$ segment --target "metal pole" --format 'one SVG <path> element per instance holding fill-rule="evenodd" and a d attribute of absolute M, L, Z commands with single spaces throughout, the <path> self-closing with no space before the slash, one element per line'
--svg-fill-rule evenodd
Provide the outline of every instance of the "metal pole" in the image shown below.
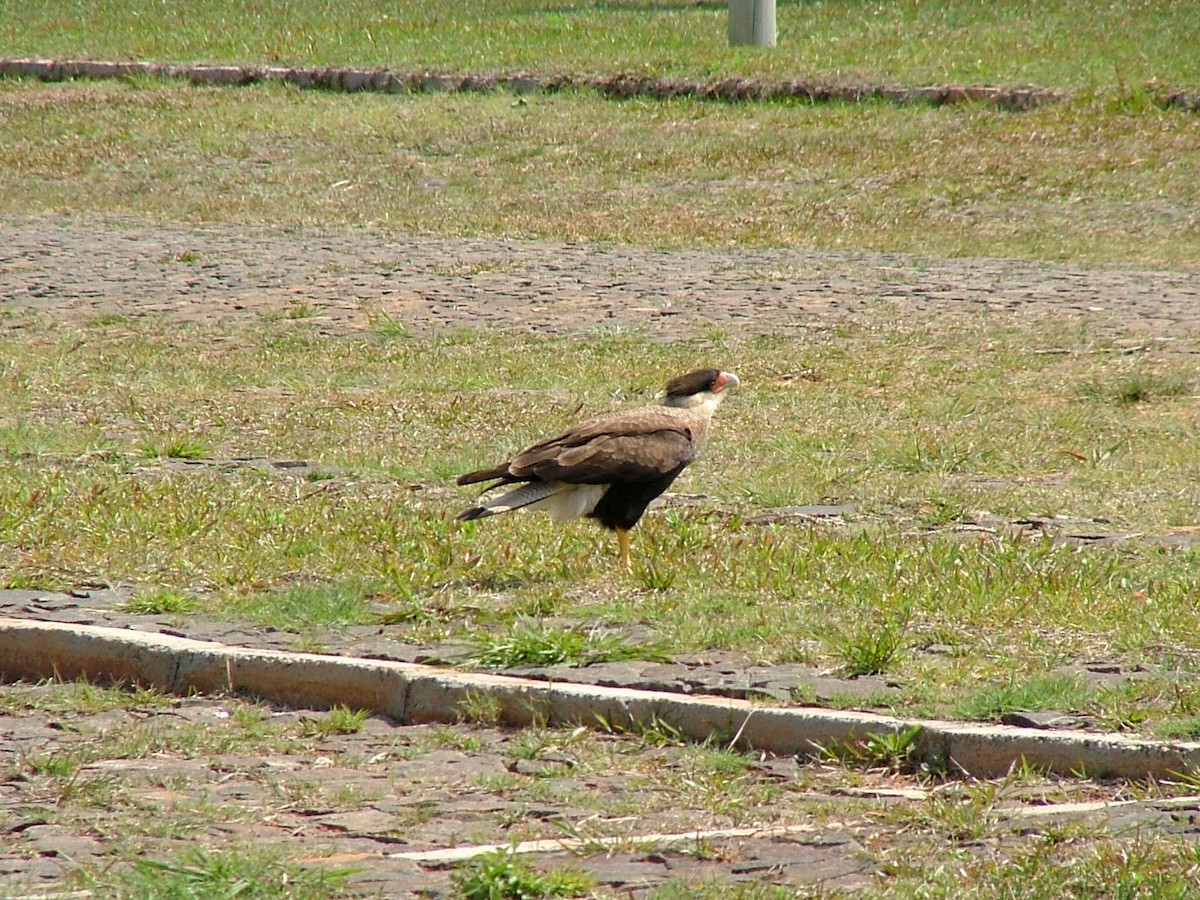
<path fill-rule="evenodd" d="M 776 43 L 776 35 L 775 0 L 729 0 L 729 45 L 751 45 L 765 47 L 773 47 Z"/>

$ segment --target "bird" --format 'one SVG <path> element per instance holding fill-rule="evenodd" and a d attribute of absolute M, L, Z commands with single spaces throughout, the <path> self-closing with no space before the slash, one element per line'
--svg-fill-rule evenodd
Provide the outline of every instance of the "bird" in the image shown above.
<path fill-rule="evenodd" d="M 630 533 L 652 501 L 664 492 L 696 457 L 707 438 L 712 417 L 727 392 L 741 384 L 736 374 L 715 368 L 702 368 L 668 380 L 660 404 L 595 418 L 573 425 L 559 435 L 534 443 L 503 463 L 459 476 L 456 483 L 461 486 L 493 481 L 483 490 L 480 502 L 456 515 L 456 520 L 469 521 L 523 509 L 547 511 L 556 522 L 585 516 L 617 534 L 620 564 L 630 572 Z M 491 490 L 512 487 L 502 494 L 482 500 Z"/>

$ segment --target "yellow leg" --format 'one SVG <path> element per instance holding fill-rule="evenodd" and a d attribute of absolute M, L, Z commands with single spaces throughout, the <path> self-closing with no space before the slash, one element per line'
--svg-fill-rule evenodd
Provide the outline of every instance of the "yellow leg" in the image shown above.
<path fill-rule="evenodd" d="M 627 572 L 631 571 L 630 554 L 630 542 L 629 531 L 624 529 L 616 529 L 619 546 L 620 561 L 623 567 Z"/>

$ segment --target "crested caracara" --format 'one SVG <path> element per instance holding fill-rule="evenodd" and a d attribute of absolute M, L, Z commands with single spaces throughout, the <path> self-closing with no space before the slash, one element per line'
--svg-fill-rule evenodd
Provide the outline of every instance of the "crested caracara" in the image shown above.
<path fill-rule="evenodd" d="M 524 508 L 546 510 L 557 521 L 586 516 L 617 533 L 621 563 L 629 569 L 629 533 L 655 498 L 662 494 L 697 454 L 706 438 L 711 418 L 726 391 L 739 385 L 736 375 L 711 368 L 691 372 L 668 381 L 662 404 L 594 419 L 573 426 L 561 434 L 534 444 L 502 464 L 463 475 L 456 480 L 459 486 L 494 481 L 485 491 L 517 485 L 504 493 L 461 512 L 456 519 L 472 520 Z"/>

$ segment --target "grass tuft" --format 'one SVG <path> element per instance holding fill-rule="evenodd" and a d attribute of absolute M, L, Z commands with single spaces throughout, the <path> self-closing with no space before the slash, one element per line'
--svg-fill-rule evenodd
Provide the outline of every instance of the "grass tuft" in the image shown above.
<path fill-rule="evenodd" d="M 605 733 L 617 735 L 636 735 L 645 746 L 656 747 L 682 746 L 688 743 L 680 729 L 654 714 L 649 721 L 634 720 L 627 725 L 614 723 L 600 713 L 596 713 L 597 725 Z"/>
<path fill-rule="evenodd" d="M 128 869 L 106 869 L 101 875 L 84 877 L 85 883 L 104 895 L 128 898 L 166 898 L 170 900 L 206 897 L 261 899 L 270 898 L 291 898 L 295 900 L 315 900 L 343 894 L 346 877 L 354 870 L 305 867 L 289 863 L 269 853 L 235 850 L 211 852 L 202 848 L 188 848 L 172 860 L 136 859 Z"/>
<path fill-rule="evenodd" d="M 1195 385 L 1191 378 L 1179 373 L 1136 372 L 1123 374 L 1109 381 L 1094 380 L 1081 386 L 1078 392 L 1083 399 L 1116 403 L 1124 406 L 1185 397 L 1194 393 Z"/>
<path fill-rule="evenodd" d="M 345 582 L 316 586 L 304 585 L 276 592 L 255 593 L 232 600 L 229 605 L 233 611 L 260 623 L 285 630 L 300 631 L 318 626 L 340 626 L 369 623 L 379 618 L 371 606 L 372 588 L 361 580 L 353 579 Z"/>
<path fill-rule="evenodd" d="M 501 721 L 503 710 L 501 701 L 496 695 L 485 692 L 468 689 L 462 701 L 458 704 L 457 714 L 460 721 L 493 727 Z"/>
<path fill-rule="evenodd" d="M 373 711 L 366 709 L 353 710 L 343 705 L 334 705 L 323 718 L 315 719 L 304 719 L 304 733 L 309 736 L 322 737 L 357 734 L 361 729 L 364 722 L 371 717 Z"/>
<path fill-rule="evenodd" d="M 122 611 L 140 615 L 162 615 L 185 614 L 195 611 L 201 603 L 196 597 L 175 589 L 160 587 L 139 592 L 117 607 Z"/>
<path fill-rule="evenodd" d="M 480 634 L 472 640 L 471 663 L 488 668 L 510 668 L 522 666 L 548 666 L 564 664 L 583 666 L 596 663 L 632 659 L 656 659 L 664 657 L 660 647 L 629 643 L 621 635 L 597 629 L 558 628 L 526 618 L 518 618 L 506 633 L 498 635 Z"/>
<path fill-rule="evenodd" d="M 545 873 L 538 872 L 507 850 L 501 849 L 476 859 L 466 871 L 456 873 L 451 877 L 457 896 L 464 900 L 542 900 L 542 898 L 575 897 L 588 893 L 596 883 L 590 874 L 574 868 L 559 869 Z"/>
<path fill-rule="evenodd" d="M 955 713 L 963 719 L 997 721 L 1006 713 L 1048 710 L 1067 713 L 1080 709 L 1087 703 L 1089 693 L 1085 684 L 1077 677 L 1060 674 L 1038 675 L 1024 680 L 1013 680 L 1001 685 L 985 685 L 959 703 Z"/>
<path fill-rule="evenodd" d="M 915 759 L 918 748 L 918 740 L 922 727 L 918 725 L 896 732 L 878 733 L 870 732 L 861 740 L 850 740 L 838 745 L 828 747 L 818 746 L 818 754 L 824 759 L 841 764 L 857 766 L 869 769 L 881 769 L 893 773 L 911 773 L 919 768 Z"/>
<path fill-rule="evenodd" d="M 192 435 L 179 433 L 173 433 L 164 437 L 153 439 L 142 443 L 142 454 L 149 459 L 157 459 L 161 458 L 195 460 L 202 459 L 208 456 L 212 451 L 212 446 Z"/>
<path fill-rule="evenodd" d="M 405 339 L 411 337 L 411 329 L 404 323 L 390 315 L 381 308 L 376 306 L 368 310 L 368 320 L 372 333 L 381 339 L 388 340 Z"/>
<path fill-rule="evenodd" d="M 869 610 L 845 624 L 831 623 L 825 639 L 835 657 L 841 661 L 844 674 L 851 678 L 884 673 L 899 662 L 911 642 L 909 631 L 912 614 L 910 603 L 902 601 L 895 608 Z"/>

